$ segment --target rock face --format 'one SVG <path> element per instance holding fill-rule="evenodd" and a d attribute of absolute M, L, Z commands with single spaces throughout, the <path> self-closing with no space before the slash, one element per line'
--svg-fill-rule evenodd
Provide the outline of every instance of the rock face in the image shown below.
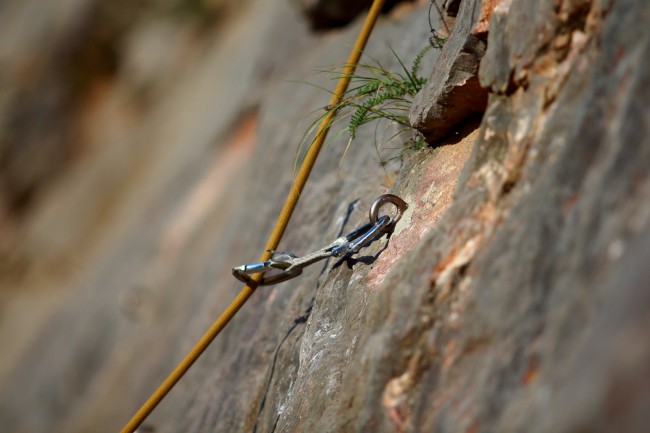
<path fill-rule="evenodd" d="M 480 25 L 481 21 L 482 4 L 481 0 L 463 1 L 454 29 L 446 41 L 439 58 L 423 91 L 419 93 L 411 109 L 410 118 L 411 124 L 423 134 L 429 143 L 434 143 L 448 135 L 465 119 L 473 114 L 484 112 L 487 101 L 487 91 L 480 85 L 478 76 L 479 64 L 485 52 L 485 41 L 486 35 L 484 27 Z"/>
<path fill-rule="evenodd" d="M 334 138 L 324 149 L 280 248 L 300 255 L 324 246 L 339 234 L 367 222 L 367 208 L 376 196 L 392 190 L 411 205 L 390 239 L 374 243 L 356 260 L 308 269 L 298 280 L 260 289 L 147 421 L 147 427 L 158 432 L 554 432 L 647 432 L 650 427 L 650 341 L 650 271 L 646 263 L 650 253 L 650 69 L 645 58 L 650 50 L 650 11 L 643 0 L 534 0 L 481 2 L 463 0 L 449 44 L 429 59 L 433 77 L 415 104 L 416 126 L 435 141 L 435 148 L 408 154 L 382 165 L 376 159 L 397 156 L 372 130 L 362 130 L 347 151 L 345 137 Z M 212 176 L 226 168 L 206 156 L 188 161 L 184 172 L 147 199 L 148 212 L 135 213 L 123 236 L 87 267 L 68 302 L 51 311 L 31 343 L 1 377 L 0 420 L 8 431 L 117 431 L 235 295 L 238 286 L 228 268 L 256 259 L 291 183 L 295 146 L 302 132 L 294 126 L 328 97 L 315 88 L 287 82 L 286 76 L 328 87 L 330 77 L 295 72 L 342 62 L 358 30 L 359 22 L 311 44 L 291 61 L 291 69 L 276 68 L 258 107 L 226 141 L 232 153 L 250 140 L 257 124 L 257 144 L 247 165 L 224 181 Z M 379 22 L 366 53 L 388 69 L 400 67 L 385 43 L 409 60 L 427 43 L 426 4 Z M 472 79 L 484 94 L 459 115 L 444 110 L 466 92 Z M 267 34 L 278 35 L 286 17 L 279 14 Z M 480 64 L 477 70 L 462 69 L 468 56 Z M 258 16 L 267 17 L 267 2 L 259 2 Z M 223 194 L 214 192 L 215 179 L 225 185 Z M 308 30 L 296 26 L 293 35 L 307 35 Z M 477 30 L 489 20 L 489 34 Z"/>

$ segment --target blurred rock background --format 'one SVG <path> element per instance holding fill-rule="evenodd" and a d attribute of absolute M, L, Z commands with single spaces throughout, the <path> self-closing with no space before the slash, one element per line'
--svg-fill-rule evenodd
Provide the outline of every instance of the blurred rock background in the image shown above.
<path fill-rule="evenodd" d="M 118 254 L 117 262 L 128 263 L 134 254 L 152 255 L 160 242 L 166 254 L 176 254 L 195 230 L 195 226 L 214 216 L 219 204 L 219 219 L 231 213 L 236 191 L 228 192 L 228 183 L 251 154 L 257 126 L 256 108 L 266 88 L 274 80 L 286 80 L 287 62 L 313 40 L 295 11 L 284 2 L 154 0 L 133 2 L 77 0 L 56 3 L 9 1 L 0 4 L 0 24 L 4 35 L 0 44 L 0 336 L 4 346 L 0 360 L 0 377 L 11 376 L 14 365 L 29 356 L 55 313 L 80 296 L 111 254 Z M 125 316 L 149 314 L 146 270 L 138 268 L 135 280 L 115 282 L 112 290 L 97 281 L 90 283 L 107 297 L 88 300 Z M 57 409 L 51 414 L 37 401 L 34 409 L 44 417 L 42 424 L 27 420 L 7 424 L 10 431 L 52 431 L 51 416 L 64 417 Z M 73 320 L 71 327 L 87 327 L 91 341 L 105 323 L 82 324 Z M 74 315 L 88 309 L 83 302 L 75 306 Z M 127 270 L 116 264 L 115 277 Z M 44 400 L 62 400 L 57 396 L 43 395 Z M 69 352 L 67 342 L 56 351 Z M 115 253 L 115 248 L 126 248 L 127 254 Z M 25 413 L 12 413 L 10 417 L 24 418 Z M 44 376 L 57 370 L 45 367 Z"/>
<path fill-rule="evenodd" d="M 271 54 L 260 44 L 278 10 L 277 5 L 256 5 L 249 2 L 207 1 L 165 1 L 121 2 L 84 0 L 45 5 L 38 2 L 3 2 L 0 17 L 4 31 L 0 52 L 2 66 L 0 154 L 0 233 L 2 281 L 2 319 L 15 325 L 2 328 L 15 344 L 25 340 L 15 334 L 26 331 L 42 314 L 25 314 L 14 306 L 34 302 L 47 310 L 63 296 L 71 294 L 72 281 L 97 262 L 99 255 L 126 234 L 134 220 L 143 216 L 165 219 L 159 207 L 178 207 L 177 202 L 196 181 L 196 173 L 219 160 L 223 166 L 214 167 L 214 178 L 207 181 L 203 195 L 215 195 L 233 170 L 248 154 L 255 128 L 255 107 L 270 75 L 290 54 L 292 49 L 310 41 L 293 39 L 292 35 L 277 36 L 278 47 Z M 291 15 L 294 27 L 301 25 L 295 15 Z"/>
<path fill-rule="evenodd" d="M 282 249 L 304 255 L 363 222 L 374 196 L 393 190 L 411 205 L 392 239 L 371 246 L 362 261 L 310 270 L 290 283 L 260 289 L 146 423 L 144 432 L 295 431 L 577 432 L 646 432 L 650 427 L 650 345 L 648 341 L 650 225 L 649 69 L 646 59 L 650 10 L 643 0 L 449 1 L 431 14 L 432 25 L 448 42 L 425 58 L 421 70 L 430 80 L 413 105 L 410 120 L 431 142 L 418 152 L 390 138 L 394 125 L 365 128 L 346 152 L 346 133 L 328 140 L 282 244 Z M 122 426 L 233 298 L 240 286 L 229 273 L 232 266 L 256 260 L 290 186 L 298 145 L 307 126 L 328 101 L 335 74 L 326 73 L 346 60 L 368 1 L 266 0 L 150 0 L 146 1 L 66 0 L 57 3 L 5 0 L 0 5 L 0 291 L 0 432 L 113 432 Z M 428 2 L 390 2 L 371 38 L 364 60 L 400 70 L 391 48 L 408 64 L 429 41 Z"/>

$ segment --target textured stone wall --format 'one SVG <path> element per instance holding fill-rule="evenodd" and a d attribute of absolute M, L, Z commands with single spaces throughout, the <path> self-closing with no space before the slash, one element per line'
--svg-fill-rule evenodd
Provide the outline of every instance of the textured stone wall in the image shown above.
<path fill-rule="evenodd" d="M 426 60 L 431 79 L 414 104 L 410 119 L 430 139 L 431 149 L 403 153 L 385 140 L 393 130 L 364 129 L 346 152 L 346 134 L 333 138 L 324 149 L 279 249 L 304 255 L 367 220 L 367 210 L 374 197 L 391 190 L 405 199 L 410 207 L 391 238 L 371 245 L 358 259 L 309 268 L 299 279 L 259 290 L 145 424 L 155 432 L 591 432 L 646 432 L 650 427 L 650 272 L 646 263 L 650 254 L 650 69 L 648 65 L 650 10 L 643 0 L 546 0 L 494 1 L 462 0 L 447 45 Z M 295 48 L 286 66 L 271 69 L 256 105 L 244 99 L 243 121 L 225 141 L 225 149 L 243 149 L 256 137 L 250 161 L 222 179 L 218 155 L 193 159 L 173 182 L 160 186 L 116 241 L 80 277 L 69 301 L 52 310 L 31 343 L 1 377 L 0 421 L 12 431 L 114 431 L 121 426 L 236 294 L 240 285 L 228 274 L 231 266 L 256 260 L 291 183 L 295 153 L 307 112 L 323 105 L 328 96 L 317 88 L 288 81 L 295 80 L 331 87 L 330 76 L 312 73 L 316 66 L 341 64 L 360 26 L 359 21 Z M 391 70 L 399 66 L 388 45 L 408 61 L 428 42 L 427 4 L 396 9 L 377 25 L 366 54 Z M 277 12 L 262 39 L 286 35 L 286 15 Z M 294 26 L 290 40 L 309 37 L 307 26 Z"/>

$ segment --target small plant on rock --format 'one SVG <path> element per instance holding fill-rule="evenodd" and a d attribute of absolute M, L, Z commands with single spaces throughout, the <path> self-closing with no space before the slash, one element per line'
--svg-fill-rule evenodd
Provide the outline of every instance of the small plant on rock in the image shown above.
<path fill-rule="evenodd" d="M 325 112 L 314 121 L 303 136 L 298 151 L 299 155 L 307 139 L 325 117 L 333 111 L 339 111 L 339 121 L 347 118 L 347 126 L 336 135 L 348 132 L 349 137 L 347 148 L 356 137 L 358 130 L 363 126 L 381 120 L 386 120 L 399 126 L 398 131 L 388 140 L 390 141 L 406 133 L 410 137 L 403 142 L 404 149 L 400 156 L 409 151 L 425 149 L 427 145 L 422 135 L 411 127 L 407 116 L 414 98 L 427 82 L 427 78 L 420 75 L 420 67 L 423 59 L 430 50 L 442 47 L 443 39 L 436 37 L 434 43 L 427 44 L 415 57 L 410 68 L 407 68 L 398 55 L 391 49 L 400 66 L 400 70 L 395 72 L 387 70 L 377 61 L 373 64 L 359 64 L 357 73 L 350 75 L 351 81 L 350 87 L 346 92 L 341 103 L 336 106 L 325 106 Z M 302 159 L 300 155 L 297 159 L 297 167 Z"/>
<path fill-rule="evenodd" d="M 446 36 L 450 34 L 450 30 L 445 21 L 442 10 L 435 0 L 430 0 L 428 19 L 431 33 L 428 44 L 415 56 L 410 69 L 406 67 L 398 55 L 391 49 L 401 68 L 398 72 L 388 71 L 378 60 L 371 64 L 361 64 L 356 68 L 358 72 L 349 76 L 351 83 L 350 88 L 345 93 L 343 99 L 338 105 L 325 107 L 325 112 L 312 122 L 303 136 L 297 151 L 296 171 L 304 156 L 303 148 L 308 139 L 321 122 L 333 112 L 338 112 L 339 116 L 335 123 L 347 118 L 347 127 L 336 134 L 348 132 L 349 138 L 343 157 L 344 158 L 351 143 L 355 138 L 360 127 L 376 121 L 386 120 L 398 126 L 398 130 L 388 141 L 392 140 L 405 133 L 409 137 L 402 142 L 403 149 L 398 158 L 408 152 L 426 149 L 427 144 L 422 134 L 411 127 L 408 116 L 414 97 L 426 84 L 427 78 L 419 74 L 421 63 L 426 54 L 433 49 L 442 49 L 447 38 L 434 29 L 431 19 L 431 13 L 434 7 L 446 32 Z M 375 145 L 381 164 L 385 162 L 379 154 L 379 148 L 375 140 Z M 341 77 L 341 73 L 334 70 L 336 80 Z M 324 72 L 333 73 L 332 69 Z"/>

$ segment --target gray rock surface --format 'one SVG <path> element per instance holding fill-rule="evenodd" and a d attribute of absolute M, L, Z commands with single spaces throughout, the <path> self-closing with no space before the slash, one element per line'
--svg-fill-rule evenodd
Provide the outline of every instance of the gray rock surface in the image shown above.
<path fill-rule="evenodd" d="M 410 124 L 424 135 L 428 143 L 433 144 L 450 134 L 458 124 L 473 114 L 484 112 L 487 101 L 487 92 L 480 86 L 478 76 L 479 64 L 485 52 L 485 32 L 477 30 L 481 15 L 482 0 L 462 1 L 454 29 L 444 44 L 439 60 L 434 67 L 425 87 L 414 100 L 410 114 Z"/>
<path fill-rule="evenodd" d="M 475 28 L 477 21 L 465 22 L 467 9 L 491 18 L 487 47 L 477 76 L 489 97 L 482 116 L 479 109 L 459 117 L 436 148 L 408 154 L 384 165 L 377 163 L 376 139 L 385 160 L 399 152 L 383 139 L 393 134 L 362 130 L 345 154 L 346 137 L 333 138 L 323 150 L 280 249 L 304 255 L 363 222 L 373 198 L 391 189 L 411 205 L 392 237 L 365 249 L 361 260 L 310 268 L 301 277 L 278 286 L 261 287 L 146 423 L 157 432 L 553 432 L 647 432 L 650 426 L 650 342 L 650 274 L 645 264 L 650 253 L 650 69 L 648 65 L 650 11 L 643 0 L 533 0 L 478 3 L 464 0 L 453 32 Z M 21 354 L 0 371 L 0 422 L 9 431 L 109 432 L 121 426 L 231 300 L 240 286 L 228 273 L 231 266 L 256 260 L 291 183 L 295 151 L 306 112 L 323 105 L 328 96 L 314 87 L 297 85 L 286 78 L 329 87 L 331 77 L 311 73 L 314 67 L 341 63 L 361 24 L 357 22 L 287 56 L 290 65 L 251 81 L 268 84 L 260 95 L 258 113 L 244 97 L 238 106 L 248 108 L 234 132 L 222 134 L 224 145 L 216 151 L 199 146 L 191 156 L 160 167 L 177 169 L 140 195 L 146 199 L 110 245 L 88 263 L 63 302 L 51 310 Z M 389 69 L 399 67 L 386 43 L 407 60 L 427 41 L 426 4 L 381 20 L 366 52 Z M 225 179 L 214 174 L 227 169 L 224 157 L 251 141 L 257 124 L 257 139 L 251 160 Z M 287 17 L 278 12 L 259 41 L 282 34 Z M 441 109 L 427 87 L 417 102 L 422 111 Z M 430 70 L 454 70 L 443 50 Z M 255 17 L 268 17 L 267 2 L 259 2 Z M 201 111 L 197 124 L 213 120 L 209 111 Z M 292 41 L 309 31 L 296 25 Z"/>

